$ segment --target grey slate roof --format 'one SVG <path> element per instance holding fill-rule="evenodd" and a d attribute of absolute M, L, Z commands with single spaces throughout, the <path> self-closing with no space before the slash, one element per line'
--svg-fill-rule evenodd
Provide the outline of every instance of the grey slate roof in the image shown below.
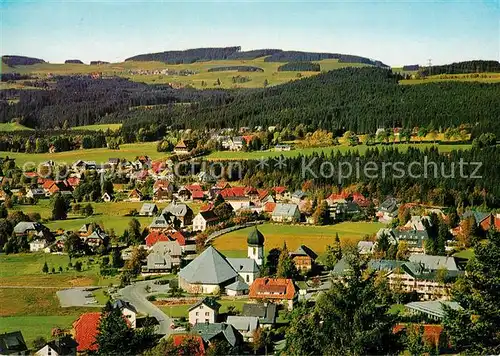
<path fill-rule="evenodd" d="M 253 316 L 228 316 L 227 319 L 227 323 L 231 325 L 237 329 L 238 331 L 246 333 L 251 333 L 257 329 L 259 325 L 259 320 L 257 317 Z"/>
<path fill-rule="evenodd" d="M 426 269 L 431 270 L 437 270 L 441 268 L 445 268 L 450 271 L 458 271 L 459 269 L 457 265 L 455 257 L 440 256 L 417 254 L 411 254 L 408 261 L 415 263 L 422 264 Z"/>
<path fill-rule="evenodd" d="M 466 219 L 472 216 L 473 217 L 474 217 L 476 224 L 478 224 L 488 216 L 491 214 L 483 212 L 482 212 L 474 210 L 468 210 L 462 215 L 462 219 Z"/>
<path fill-rule="evenodd" d="M 196 323 L 192 329 L 193 332 L 198 334 L 202 337 L 205 342 L 208 342 L 216 337 L 221 336 L 225 338 L 232 347 L 234 347 L 242 343 L 242 335 L 232 325 L 225 323 Z"/>
<path fill-rule="evenodd" d="M 36 231 L 38 232 L 43 230 L 46 229 L 43 225 L 37 222 L 19 222 L 14 228 L 14 232 L 17 234 L 24 234 L 28 232 L 29 231 Z"/>
<path fill-rule="evenodd" d="M 143 213 L 143 214 L 154 213 L 157 208 L 156 204 L 152 203 L 144 203 L 141 208 L 140 210 L 140 214 Z"/>
<path fill-rule="evenodd" d="M 121 310 L 125 308 L 137 313 L 137 311 L 135 307 L 131 304 L 128 302 L 121 299 L 118 299 L 114 301 L 112 305 L 113 308 L 118 308 Z"/>
<path fill-rule="evenodd" d="M 153 220 L 149 226 L 149 228 L 169 228 L 171 224 L 170 220 L 167 215 L 166 216 L 163 212 L 160 216 L 153 218 Z"/>
<path fill-rule="evenodd" d="M 308 256 L 312 259 L 314 260 L 318 257 L 316 253 L 311 249 L 308 247 L 304 245 L 300 245 L 296 250 L 290 253 L 291 256 Z"/>
<path fill-rule="evenodd" d="M 28 351 L 27 345 L 20 330 L 12 332 L 0 334 L 0 355 L 18 354 L 21 352 Z"/>
<path fill-rule="evenodd" d="M 292 198 L 295 198 L 302 199 L 306 197 L 306 193 L 302 192 L 304 191 L 298 190 L 296 191 L 292 194 Z"/>
<path fill-rule="evenodd" d="M 167 214 L 169 213 L 177 217 L 183 217 L 188 213 L 191 208 L 185 204 L 181 204 L 174 202 L 173 202 L 163 209 L 162 214 Z"/>
<path fill-rule="evenodd" d="M 237 280 L 237 281 L 227 286 L 226 285 L 226 290 L 239 291 L 248 291 L 249 289 L 249 285 L 244 282 L 240 280 Z"/>
<path fill-rule="evenodd" d="M 408 309 L 433 316 L 442 319 L 444 316 L 444 311 L 443 304 L 454 310 L 458 310 L 462 308 L 457 302 L 449 301 L 421 301 L 417 302 L 411 302 L 404 305 Z"/>
<path fill-rule="evenodd" d="M 220 284 L 230 280 L 238 276 L 238 273 L 233 269 L 231 265 L 222 254 L 213 247 L 210 246 L 201 254 L 179 272 L 179 276 L 190 283 L 209 284 Z"/>
<path fill-rule="evenodd" d="M 255 261 L 255 260 L 248 258 L 226 258 L 227 260 L 235 271 L 239 273 L 241 272 L 246 273 L 254 273 L 259 271 L 259 268 Z"/>
<path fill-rule="evenodd" d="M 278 203 L 272 213 L 272 216 L 294 217 L 299 210 L 298 205 L 294 204 L 292 204 Z"/>
<path fill-rule="evenodd" d="M 272 303 L 268 303 L 266 305 L 259 303 L 247 303 L 243 305 L 243 309 L 242 314 L 246 316 L 251 316 L 258 317 L 260 324 L 274 324 L 276 321 L 276 316 L 277 308 L 276 304 Z"/>
<path fill-rule="evenodd" d="M 188 311 L 190 311 L 195 308 L 203 304 L 203 305 L 207 306 L 213 310 L 218 311 L 221 306 L 215 299 L 210 297 L 205 297 L 207 298 L 202 299 L 188 309 Z"/>

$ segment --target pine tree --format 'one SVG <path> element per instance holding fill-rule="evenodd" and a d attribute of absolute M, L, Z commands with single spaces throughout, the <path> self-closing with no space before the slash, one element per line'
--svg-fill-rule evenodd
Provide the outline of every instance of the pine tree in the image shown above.
<path fill-rule="evenodd" d="M 110 302 L 108 301 L 103 309 L 101 318 L 98 329 L 98 334 L 95 342 L 98 346 L 98 355 L 128 355 L 132 354 L 133 332 L 129 327 L 119 308 L 113 308 Z"/>
<path fill-rule="evenodd" d="M 68 210 L 69 210 L 69 205 L 65 199 L 61 194 L 57 193 L 53 198 L 52 205 L 52 220 L 62 220 L 66 219 Z"/>
<path fill-rule="evenodd" d="M 285 242 L 281 250 L 280 255 L 278 261 L 277 270 L 276 274 L 278 278 L 292 278 L 296 275 L 297 271 L 295 265 L 295 264 L 290 256 L 287 246 Z"/>
<path fill-rule="evenodd" d="M 49 268 L 46 261 L 45 263 L 44 261 L 44 264 L 42 268 L 42 272 L 46 274 L 49 272 Z"/>

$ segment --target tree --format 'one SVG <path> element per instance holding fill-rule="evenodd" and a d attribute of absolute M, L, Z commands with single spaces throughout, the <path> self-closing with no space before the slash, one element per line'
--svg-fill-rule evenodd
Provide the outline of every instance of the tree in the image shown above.
<path fill-rule="evenodd" d="M 49 272 L 49 268 L 46 261 L 45 263 L 44 261 L 44 264 L 42 268 L 42 272 L 46 274 Z"/>
<path fill-rule="evenodd" d="M 269 354 L 268 353 L 268 346 L 271 344 L 272 340 L 271 334 L 271 330 L 260 327 L 256 329 L 253 333 L 253 337 L 252 348 L 254 352 L 254 354 L 257 354 L 260 350 L 264 349 L 265 351 L 265 355 Z"/>
<path fill-rule="evenodd" d="M 423 325 L 415 324 L 410 324 L 406 326 L 406 330 L 405 345 L 407 350 L 409 351 L 410 355 L 421 355 L 431 353 L 432 349 L 429 344 L 424 338 L 424 332 Z"/>
<path fill-rule="evenodd" d="M 317 225 L 325 225 L 329 223 L 330 217 L 328 206 L 327 202 L 324 199 L 317 207 L 313 215 L 314 223 Z"/>
<path fill-rule="evenodd" d="M 338 233 L 336 233 L 335 239 L 333 245 L 327 245 L 327 246 L 325 254 L 325 265 L 327 269 L 332 270 L 337 263 L 337 262 L 341 260 L 342 256 L 342 250 L 340 240 Z"/>
<path fill-rule="evenodd" d="M 141 247 L 134 247 L 131 257 L 126 263 L 125 266 L 126 270 L 133 276 L 137 276 L 141 272 L 142 262 L 147 256 L 147 252 Z"/>
<path fill-rule="evenodd" d="M 410 253 L 408 243 L 407 241 L 401 240 L 403 241 L 399 241 L 397 245 L 396 260 L 408 260 Z"/>
<path fill-rule="evenodd" d="M 276 274 L 277 278 L 292 278 L 297 275 L 297 271 L 295 265 L 290 255 L 285 242 L 279 256 Z"/>
<path fill-rule="evenodd" d="M 64 242 L 64 251 L 69 254 L 70 259 L 80 253 L 83 249 L 83 244 L 79 236 L 75 233 L 71 233 Z"/>
<path fill-rule="evenodd" d="M 121 253 L 119 249 L 118 248 L 114 248 L 112 252 L 112 267 L 115 268 L 119 268 L 123 267 L 124 262 L 121 256 Z"/>
<path fill-rule="evenodd" d="M 498 286 L 500 285 L 500 266 L 498 262 L 500 258 L 500 233 L 491 231 L 486 243 L 477 243 L 474 247 L 476 256 L 470 260 L 466 268 L 467 273 L 457 280 L 452 291 L 453 297 L 464 309 L 454 310 L 445 306 L 445 315 L 443 323 L 446 331 L 450 337 L 450 343 L 454 346 L 455 351 L 467 354 L 500 354 L 500 348 L 500 315 L 498 305 L 500 305 L 500 295 Z"/>
<path fill-rule="evenodd" d="M 98 355 L 128 355 L 132 354 L 131 346 L 134 334 L 127 324 L 126 320 L 122 314 L 120 308 L 113 308 L 111 304 L 109 300 L 103 309 L 102 314 L 98 328 L 98 332 L 95 343 L 98 345 Z"/>
<path fill-rule="evenodd" d="M 135 243 L 139 243 L 139 245 L 142 241 L 141 229 L 141 225 L 139 221 L 135 218 L 132 218 L 129 223 L 129 230 L 128 228 L 129 239 Z"/>
<path fill-rule="evenodd" d="M 170 337 L 167 339 L 162 339 L 158 345 L 144 353 L 145 356 L 176 356 L 181 355 L 185 356 L 192 355 L 199 355 L 202 353 L 200 349 L 201 347 L 199 339 L 195 336 L 190 336 L 186 335 L 183 339 L 180 345 L 176 346 L 174 345 L 172 337 Z"/>
<path fill-rule="evenodd" d="M 59 193 L 56 193 L 53 198 L 52 203 L 52 220 L 65 220 L 67 216 L 67 212 L 69 211 L 69 205 L 65 198 Z"/>
<path fill-rule="evenodd" d="M 268 253 L 267 257 L 265 261 L 265 271 L 266 271 L 265 275 L 272 276 L 276 274 L 280 253 L 281 252 L 279 248 L 272 248 Z"/>
<path fill-rule="evenodd" d="M 218 339 L 213 341 L 212 341 L 210 345 L 206 351 L 206 356 L 218 356 L 223 355 L 236 354 L 237 352 L 231 346 L 225 339 Z"/>
<path fill-rule="evenodd" d="M 4 205 L 5 204 L 1 204 L 0 207 L 0 219 L 2 219 L 7 218 L 8 214 L 8 210 L 7 209 Z"/>
<path fill-rule="evenodd" d="M 83 214 L 87 217 L 92 216 L 94 212 L 92 205 L 89 202 L 82 210 Z"/>

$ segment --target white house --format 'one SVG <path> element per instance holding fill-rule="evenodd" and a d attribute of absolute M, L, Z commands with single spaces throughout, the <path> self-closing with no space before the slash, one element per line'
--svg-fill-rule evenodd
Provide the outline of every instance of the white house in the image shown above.
<path fill-rule="evenodd" d="M 36 252 L 44 250 L 47 245 L 47 241 L 44 239 L 38 239 L 31 241 L 29 244 L 30 248 L 30 252 Z"/>
<path fill-rule="evenodd" d="M 219 220 L 218 216 L 212 211 L 206 211 L 204 212 L 199 212 L 195 217 L 193 220 L 193 231 L 204 231 L 209 227 L 217 224 Z"/>
<path fill-rule="evenodd" d="M 114 301 L 112 305 L 113 308 L 117 308 L 121 310 L 122 314 L 130 323 L 131 328 L 136 328 L 137 311 L 135 307 L 131 304 L 129 302 L 119 299 L 115 301 Z"/>
<path fill-rule="evenodd" d="M 259 328 L 259 319 L 254 316 L 228 316 L 226 322 L 231 325 L 242 334 L 243 337 L 246 342 L 253 342 L 253 335 L 255 331 Z"/>
<path fill-rule="evenodd" d="M 219 310 L 221 306 L 214 298 L 206 297 L 195 304 L 188 310 L 189 318 L 189 322 L 192 326 L 198 323 L 209 323 L 211 324 L 216 323 L 219 315 Z"/>
<path fill-rule="evenodd" d="M 76 355 L 76 349 L 78 345 L 76 341 L 69 335 L 66 335 L 58 339 L 54 340 L 47 343 L 40 349 L 35 353 L 35 356 L 71 356 Z"/>
<path fill-rule="evenodd" d="M 278 203 L 273 211 L 271 219 L 276 222 L 298 222 L 300 219 L 300 213 L 298 205 L 294 204 Z"/>

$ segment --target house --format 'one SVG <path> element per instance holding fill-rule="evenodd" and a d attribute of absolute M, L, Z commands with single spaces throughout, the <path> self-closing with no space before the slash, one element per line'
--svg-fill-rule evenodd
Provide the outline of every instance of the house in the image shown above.
<path fill-rule="evenodd" d="M 211 210 L 207 211 L 203 211 L 198 213 L 193 220 L 193 231 L 205 231 L 208 227 L 216 225 L 219 221 L 219 217 Z"/>
<path fill-rule="evenodd" d="M 273 303 L 268 303 L 264 304 L 260 303 L 247 303 L 243 305 L 242 315 L 247 316 L 257 317 L 259 321 L 259 325 L 263 327 L 270 327 L 276 323 L 277 311 L 277 305 Z"/>
<path fill-rule="evenodd" d="M 238 136 L 231 138 L 231 141 L 229 149 L 232 151 L 238 151 L 242 150 L 244 143 L 243 144 L 244 140 L 243 137 L 239 136 Z"/>
<path fill-rule="evenodd" d="M 462 221 L 471 217 L 473 217 L 477 227 L 484 231 L 488 231 L 492 227 L 499 231 L 500 231 L 500 214 L 494 214 L 476 211 L 477 210 L 468 210 L 461 217 Z"/>
<path fill-rule="evenodd" d="M 38 350 L 35 354 L 35 356 L 76 356 L 77 352 L 77 348 L 78 344 L 70 335 L 64 335 L 64 336 L 46 343 L 45 346 Z"/>
<path fill-rule="evenodd" d="M 189 153 L 195 146 L 193 142 L 189 140 L 180 140 L 174 148 L 174 153 L 178 155 L 182 155 L 189 154 Z"/>
<path fill-rule="evenodd" d="M 21 331 L 15 331 L 13 332 L 4 333 L 0 334 L 0 355 L 30 355 L 29 351 Z"/>
<path fill-rule="evenodd" d="M 445 314 L 443 306 L 444 305 L 454 310 L 458 310 L 462 308 L 457 302 L 449 301 L 418 301 L 414 302 L 411 302 L 404 305 L 406 312 L 411 315 L 424 315 L 431 319 L 437 320 L 441 320 L 444 318 Z"/>
<path fill-rule="evenodd" d="M 109 158 L 108 160 L 108 164 L 112 166 L 116 166 L 115 167 L 120 164 L 120 159 L 118 158 Z"/>
<path fill-rule="evenodd" d="M 171 218 L 173 225 L 177 225 L 180 227 L 184 227 L 192 224 L 193 218 L 193 211 L 188 205 L 184 204 L 180 204 L 174 201 L 167 206 L 167 207 L 163 209 L 162 214 L 167 216 Z"/>
<path fill-rule="evenodd" d="M 430 217 L 428 216 L 411 216 L 410 220 L 404 225 L 405 229 L 421 231 L 425 231 L 426 229 L 426 225 L 430 225 Z"/>
<path fill-rule="evenodd" d="M 153 218 L 153 220 L 148 227 L 151 232 L 161 232 L 169 230 L 173 228 L 172 225 L 173 222 L 170 216 L 162 213 L 158 216 Z"/>
<path fill-rule="evenodd" d="M 358 248 L 359 253 L 362 255 L 368 255 L 373 253 L 374 249 L 375 243 L 371 241 L 359 241 L 357 246 Z"/>
<path fill-rule="evenodd" d="M 299 190 L 297 190 L 291 195 L 291 199 L 292 203 L 297 204 L 301 204 L 299 203 L 307 197 L 307 195 L 303 191 Z"/>
<path fill-rule="evenodd" d="M 155 216 L 158 212 L 158 207 L 153 203 L 144 203 L 141 208 L 139 212 L 139 216 Z"/>
<path fill-rule="evenodd" d="M 128 195 L 128 201 L 134 202 L 138 202 L 143 200 L 143 194 L 136 188 L 135 187 Z"/>
<path fill-rule="evenodd" d="M 389 197 L 380 205 L 376 213 L 376 215 L 381 223 L 388 223 L 392 221 L 392 219 L 396 217 L 398 213 L 398 207 L 396 199 L 392 197 Z"/>
<path fill-rule="evenodd" d="M 143 266 L 142 271 L 144 273 L 167 273 L 171 272 L 174 267 L 177 267 L 181 265 L 182 249 L 176 241 L 159 241 L 154 244 L 151 249 L 147 257 L 147 261 L 146 266 Z"/>
<path fill-rule="evenodd" d="M 189 322 L 192 326 L 198 323 L 216 323 L 218 319 L 219 315 L 219 310 L 221 306 L 215 299 L 210 297 L 206 297 L 195 304 L 188 309 L 189 318 Z"/>
<path fill-rule="evenodd" d="M 285 144 L 277 144 L 275 147 L 275 151 L 290 151 L 291 149 L 291 145 Z"/>
<path fill-rule="evenodd" d="M 46 197 L 45 192 L 45 190 L 41 188 L 32 188 L 31 190 L 30 188 L 26 194 L 27 199 L 28 198 L 37 199 L 41 199 Z"/>
<path fill-rule="evenodd" d="M 101 312 L 89 312 L 81 315 L 73 324 L 74 338 L 78 345 L 77 350 L 78 353 L 92 351 L 97 351 L 98 347 L 95 343 L 101 316 Z"/>
<path fill-rule="evenodd" d="M 300 221 L 300 213 L 299 208 L 297 204 L 277 203 L 271 215 L 272 221 L 277 222 L 296 222 Z"/>
<path fill-rule="evenodd" d="M 243 342 L 243 338 L 241 334 L 231 325 L 226 323 L 197 323 L 192 327 L 192 332 L 202 337 L 204 341 L 208 343 L 209 345 L 215 341 L 224 340 L 229 344 L 232 349 L 232 353 L 237 353 L 237 351 L 241 346 Z"/>
<path fill-rule="evenodd" d="M 161 187 L 153 191 L 153 201 L 160 202 L 164 202 L 170 200 L 172 197 L 172 191 L 171 191 L 168 189 Z"/>
<path fill-rule="evenodd" d="M 44 239 L 34 239 L 36 240 L 32 240 L 29 244 L 30 248 L 30 252 L 36 252 L 43 251 L 48 245 L 47 241 Z"/>
<path fill-rule="evenodd" d="M 390 228 L 382 228 L 376 233 L 377 241 L 385 234 L 391 244 L 395 245 L 399 243 L 399 241 L 405 241 L 408 246 L 408 251 L 416 253 L 425 253 L 425 241 L 428 237 L 427 230 L 422 231 L 414 230 Z"/>
<path fill-rule="evenodd" d="M 292 197 L 291 196 L 286 187 L 280 186 L 276 186 L 278 187 L 273 187 L 272 190 L 274 192 L 275 196 L 278 201 L 284 200 L 288 200 Z"/>
<path fill-rule="evenodd" d="M 293 304 L 296 298 L 296 290 L 292 280 L 291 279 L 277 278 L 270 278 L 266 277 L 264 278 L 257 278 L 250 287 L 249 296 L 250 299 L 254 299 L 258 301 L 271 300 L 276 302 L 285 304 L 289 310 L 293 310 Z"/>
<path fill-rule="evenodd" d="M 125 319 L 128 320 L 128 323 L 131 328 L 136 328 L 137 310 L 132 304 L 126 301 L 120 299 L 116 299 L 112 304 L 112 307 L 120 309 L 120 310 Z"/>
<path fill-rule="evenodd" d="M 226 286 L 238 281 L 239 276 L 224 256 L 218 251 L 214 247 L 210 246 L 186 266 L 180 270 L 178 275 L 179 281 L 179 287 L 191 293 L 203 293 L 208 294 L 220 291 Z"/>
<path fill-rule="evenodd" d="M 237 211 L 241 209 L 249 209 L 251 204 L 251 199 L 247 195 L 246 188 L 242 187 L 232 187 L 221 190 L 220 194 L 225 201 L 230 204 L 234 211 Z"/>
<path fill-rule="evenodd" d="M 113 196 L 110 194 L 106 192 L 102 195 L 102 198 L 101 196 L 102 201 L 107 202 L 111 202 L 113 200 Z"/>
<path fill-rule="evenodd" d="M 84 236 L 83 235 L 82 240 L 85 244 L 94 249 L 105 243 L 105 241 L 109 239 L 108 235 L 103 231 L 99 228 L 98 227 L 94 229 L 90 235 Z"/>
<path fill-rule="evenodd" d="M 243 337 L 244 341 L 249 342 L 253 342 L 253 336 L 255 331 L 260 327 L 258 318 L 254 316 L 236 316 L 230 315 L 232 316 L 228 316 L 226 322 L 234 327 Z"/>
<path fill-rule="evenodd" d="M 164 233 L 157 231 L 151 231 L 147 236 L 145 239 L 146 247 L 150 248 L 158 242 L 162 241 L 166 242 L 171 241 L 169 238 L 166 233 Z"/>
<path fill-rule="evenodd" d="M 318 257 L 317 254 L 308 247 L 304 245 L 300 245 L 297 249 L 289 254 L 298 270 L 307 272 L 313 268 L 316 258 Z"/>
<path fill-rule="evenodd" d="M 199 173 L 197 177 L 199 182 L 207 184 L 212 184 L 217 182 L 217 180 L 212 174 L 208 172 L 203 171 Z"/>
<path fill-rule="evenodd" d="M 355 202 L 349 201 L 340 202 L 342 201 L 337 201 L 330 205 L 329 206 L 330 216 L 333 220 L 338 221 L 343 221 L 351 218 L 355 215 L 361 213 L 360 207 Z"/>
<path fill-rule="evenodd" d="M 30 222 L 22 221 L 15 225 L 13 232 L 18 236 L 31 236 L 44 238 L 43 237 L 49 236 L 50 230 L 42 224 L 37 222 Z"/>
<path fill-rule="evenodd" d="M 240 279 L 239 279 L 235 282 L 230 284 L 225 287 L 225 293 L 229 296 L 236 296 L 248 294 L 249 288 L 248 284 L 244 282 Z"/>

